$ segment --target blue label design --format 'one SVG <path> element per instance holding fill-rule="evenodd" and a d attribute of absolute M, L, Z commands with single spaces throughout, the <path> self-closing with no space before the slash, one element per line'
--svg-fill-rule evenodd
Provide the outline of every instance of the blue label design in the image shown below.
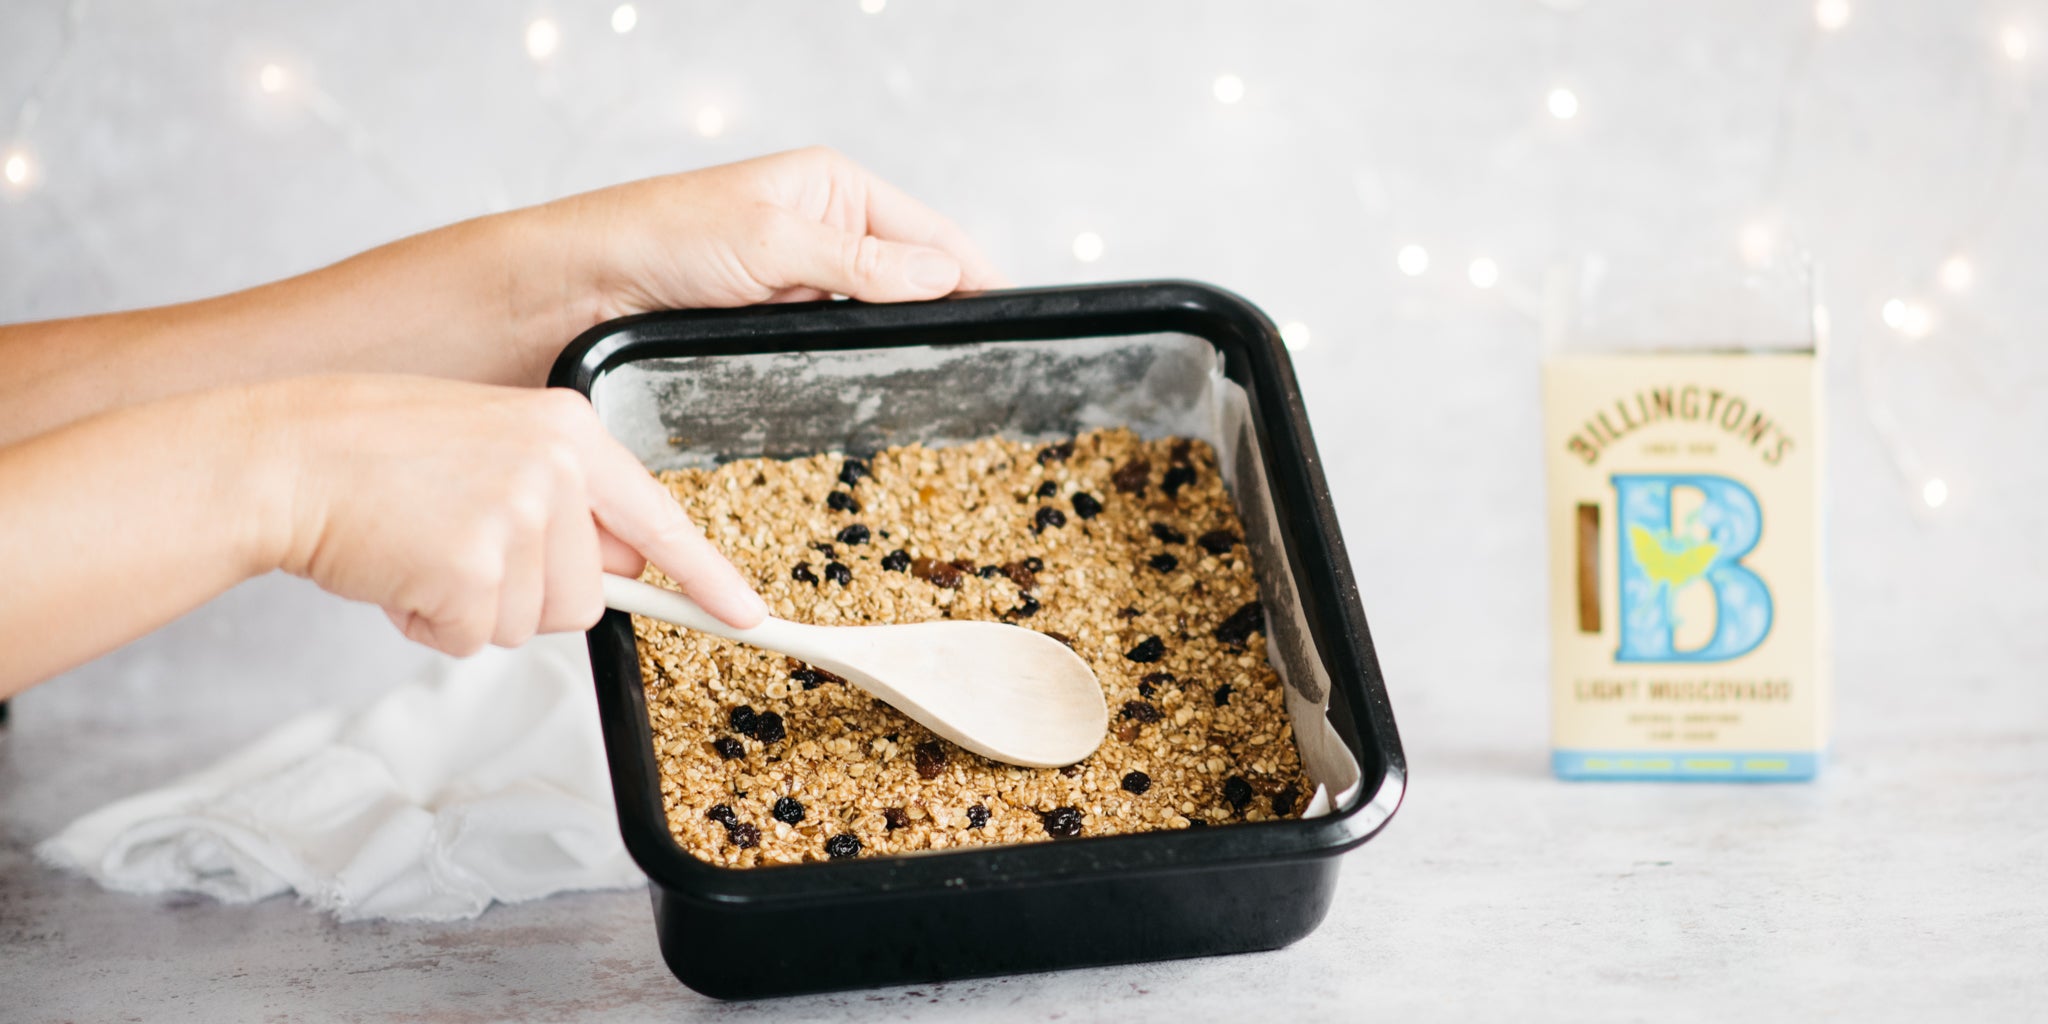
<path fill-rule="evenodd" d="M 1611 478 L 1618 498 L 1620 641 L 1616 656 L 1618 662 L 1706 663 L 1730 660 L 1754 650 L 1767 637 L 1774 617 L 1769 588 L 1757 574 L 1739 563 L 1761 539 L 1761 507 L 1749 488 L 1729 478 L 1707 474 L 1617 474 Z M 1674 638 L 1678 625 L 1673 598 L 1681 588 L 1698 584 L 1711 587 L 1717 610 L 1714 634 L 1704 646 L 1690 650 L 1677 649 Z M 1683 486 L 1703 495 L 1703 503 L 1681 524 L 1673 524 L 1673 491 Z"/>

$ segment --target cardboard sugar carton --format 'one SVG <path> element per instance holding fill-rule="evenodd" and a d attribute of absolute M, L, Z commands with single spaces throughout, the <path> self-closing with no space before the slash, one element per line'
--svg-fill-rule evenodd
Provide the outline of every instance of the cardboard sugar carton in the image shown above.
<path fill-rule="evenodd" d="M 1813 777 L 1828 741 L 1829 667 L 1823 571 L 1821 362 L 1815 349 L 1797 351 L 1555 355 L 1545 360 L 1544 385 L 1552 624 L 1552 748 L 1555 774 L 1574 779 L 1794 780 Z"/>

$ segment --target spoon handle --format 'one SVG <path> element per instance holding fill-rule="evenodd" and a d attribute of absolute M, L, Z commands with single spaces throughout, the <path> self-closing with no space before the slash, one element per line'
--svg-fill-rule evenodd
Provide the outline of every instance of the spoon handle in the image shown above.
<path fill-rule="evenodd" d="M 769 616 L 759 625 L 749 629 L 738 629 L 718 619 L 689 598 L 680 593 L 615 574 L 604 574 L 603 591 L 607 606 L 613 609 L 668 622 L 687 628 L 784 654 L 809 662 L 824 661 L 836 662 L 835 649 L 817 629 Z"/>

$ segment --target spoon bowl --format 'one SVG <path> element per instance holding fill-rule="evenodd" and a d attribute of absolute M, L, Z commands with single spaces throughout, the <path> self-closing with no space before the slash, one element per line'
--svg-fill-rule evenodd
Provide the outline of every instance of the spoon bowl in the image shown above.
<path fill-rule="evenodd" d="M 1060 767 L 1090 756 L 1105 738 L 1108 716 L 1101 686 L 1087 663 L 1060 641 L 1032 630 L 997 622 L 959 620 L 868 626 L 814 626 L 770 617 L 753 629 L 736 629 L 710 615 L 684 595 L 635 580 L 607 574 L 603 590 L 609 607 L 785 654 L 841 676 L 941 736 L 970 751 L 1000 761 L 1030 767 Z"/>

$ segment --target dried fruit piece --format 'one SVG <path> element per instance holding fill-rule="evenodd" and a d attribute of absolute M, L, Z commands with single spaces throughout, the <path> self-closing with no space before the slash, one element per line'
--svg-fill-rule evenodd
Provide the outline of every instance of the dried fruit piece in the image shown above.
<path fill-rule="evenodd" d="M 1082 834 L 1083 814 L 1074 806 L 1063 806 L 1041 814 L 1042 825 L 1047 833 L 1057 839 L 1073 838 Z"/>
<path fill-rule="evenodd" d="M 936 741 L 926 741 L 918 744 L 913 751 L 914 766 L 920 778 L 929 780 L 938 776 L 947 765 L 948 753 L 944 745 Z"/>
<path fill-rule="evenodd" d="M 1161 522 L 1153 522 L 1150 527 L 1151 532 L 1154 537 L 1164 543 L 1179 544 L 1185 543 L 1187 539 L 1185 534 L 1169 525 Z"/>
<path fill-rule="evenodd" d="M 1043 630 L 1043 634 L 1067 646 L 1071 649 L 1074 645 L 1072 638 L 1063 633 L 1050 630 Z"/>
<path fill-rule="evenodd" d="M 750 735 L 764 744 L 778 742 L 785 738 L 786 732 L 782 718 L 778 713 L 770 711 L 759 714 L 754 720 Z"/>
<path fill-rule="evenodd" d="M 910 827 L 906 811 L 901 807 L 891 807 L 884 809 L 883 814 L 887 831 L 893 831 Z"/>
<path fill-rule="evenodd" d="M 1271 806 L 1276 815 L 1287 815 L 1292 813 L 1295 805 L 1299 801 L 1300 792 L 1297 786 L 1290 783 L 1273 796 Z"/>
<path fill-rule="evenodd" d="M 1264 632 L 1265 626 L 1262 606 L 1257 600 L 1247 603 L 1234 612 L 1222 623 L 1215 628 L 1213 635 L 1219 642 L 1232 646 L 1243 646 L 1252 632 Z"/>
<path fill-rule="evenodd" d="M 1119 492 L 1142 496 L 1149 482 L 1152 467 L 1148 459 L 1134 458 L 1113 472 L 1111 479 L 1113 485 Z"/>
<path fill-rule="evenodd" d="M 855 857 L 861 852 L 862 844 L 858 837 L 851 833 L 839 833 L 826 840 L 824 847 L 827 856 L 832 859 L 845 859 Z"/>
<path fill-rule="evenodd" d="M 1141 682 L 1149 684 L 1177 683 L 1177 678 L 1173 673 L 1160 671 L 1149 673 L 1143 676 Z"/>
<path fill-rule="evenodd" d="M 839 542 L 851 546 L 863 545 L 869 543 L 871 536 L 869 527 L 860 523 L 853 523 L 841 529 L 836 536 Z M 831 552 L 827 551 L 827 556 L 831 557 Z"/>
<path fill-rule="evenodd" d="M 733 730 L 744 735 L 752 735 L 757 717 L 756 711 L 750 706 L 743 705 L 733 709 L 729 712 L 728 719 L 730 725 Z"/>
<path fill-rule="evenodd" d="M 842 586 L 849 585 L 852 581 L 852 574 L 848 566 L 836 561 L 827 564 L 824 572 L 825 578 Z"/>
<path fill-rule="evenodd" d="M 1042 533 L 1045 529 L 1064 527 L 1066 520 L 1065 514 L 1055 508 L 1048 506 L 1041 506 L 1035 514 L 1033 532 Z"/>
<path fill-rule="evenodd" d="M 1170 460 L 1175 463 L 1185 463 L 1189 462 L 1193 441 L 1190 439 L 1182 438 L 1175 441 L 1170 449 Z"/>
<path fill-rule="evenodd" d="M 1216 688 L 1213 697 L 1215 706 L 1224 706 L 1228 704 L 1234 687 L 1229 683 L 1225 683 Z"/>
<path fill-rule="evenodd" d="M 1197 481 L 1197 474 L 1192 467 L 1184 465 L 1174 465 L 1167 470 L 1162 479 L 1162 490 L 1170 497 L 1176 497 L 1178 490 Z"/>
<path fill-rule="evenodd" d="M 1217 529 L 1204 534 L 1197 540 L 1197 544 L 1213 555 L 1221 555 L 1230 551 L 1239 541 L 1238 536 L 1226 529 Z"/>
<path fill-rule="evenodd" d="M 967 808 L 968 829 L 979 829 L 984 828 L 990 819 L 990 812 L 985 805 L 978 803 Z"/>
<path fill-rule="evenodd" d="M 819 552 L 829 559 L 836 557 L 836 549 L 829 543 L 818 542 L 812 544 L 811 547 Z"/>
<path fill-rule="evenodd" d="M 882 566 L 886 571 L 901 572 L 907 571 L 911 564 L 911 559 L 907 552 L 901 549 L 895 549 L 888 553 L 881 561 Z"/>
<path fill-rule="evenodd" d="M 1050 480 L 1046 480 L 1039 485 L 1035 492 L 1036 496 L 1042 498 L 1046 498 L 1051 497 L 1057 494 L 1059 489 L 1057 482 Z"/>
<path fill-rule="evenodd" d="M 959 588 L 961 581 L 962 571 L 952 564 L 921 557 L 912 560 L 909 567 L 911 574 L 933 585 L 949 589 Z"/>
<path fill-rule="evenodd" d="M 981 578 L 990 579 L 998 577 L 1003 575 L 1003 569 L 999 566 L 991 564 L 982 566 L 977 573 Z"/>
<path fill-rule="evenodd" d="M 1156 696 L 1156 689 L 1155 685 L 1149 682 L 1141 681 L 1137 688 L 1141 696 L 1148 699 Z"/>
<path fill-rule="evenodd" d="M 1126 619 L 1133 619 L 1143 614 L 1136 607 L 1126 606 L 1118 611 L 1119 617 Z"/>
<path fill-rule="evenodd" d="M 1120 713 L 1122 717 L 1144 723 L 1151 723 L 1159 721 L 1162 717 L 1162 712 L 1154 705 L 1141 699 L 1124 702 Z"/>
<path fill-rule="evenodd" d="M 1131 742 L 1137 739 L 1142 731 L 1142 727 L 1134 721 L 1122 720 L 1115 725 L 1114 734 L 1120 741 Z"/>
<path fill-rule="evenodd" d="M 1035 574 L 1026 562 L 1014 561 L 1003 565 L 999 569 L 1021 590 L 1030 590 L 1035 588 L 1036 584 Z"/>
<path fill-rule="evenodd" d="M 1081 770 L 1078 764 L 1070 764 L 1059 767 L 1057 770 L 1060 775 L 1067 778 L 1072 778 L 1078 776 Z"/>
<path fill-rule="evenodd" d="M 1014 619 L 1031 617 L 1040 610 L 1041 604 L 1037 599 L 1027 593 L 1021 596 L 1019 605 L 1006 613 L 1007 617 Z"/>
<path fill-rule="evenodd" d="M 729 804 L 720 803 L 709 808 L 705 813 L 705 817 L 730 829 L 739 824 L 736 814 Z"/>
<path fill-rule="evenodd" d="M 828 494 L 825 503 L 830 509 L 852 513 L 860 512 L 860 506 L 848 492 L 835 490 Z"/>
<path fill-rule="evenodd" d="M 730 842 L 736 847 L 743 849 L 749 849 L 759 846 L 760 832 L 757 826 L 749 823 L 739 823 L 728 827 L 727 832 Z"/>
<path fill-rule="evenodd" d="M 808 583 L 814 586 L 819 583 L 819 579 L 815 572 L 805 563 L 799 563 L 791 570 L 791 578 L 797 581 Z"/>
<path fill-rule="evenodd" d="M 1035 573 L 1043 571 L 1044 567 L 1043 560 L 1035 556 L 1028 556 L 1024 561 L 1025 566 L 1030 572 Z"/>
<path fill-rule="evenodd" d="M 1077 492 L 1071 500 L 1072 507 L 1077 515 L 1084 519 L 1092 519 L 1102 511 L 1103 506 L 1099 499 L 1085 492 Z"/>
<path fill-rule="evenodd" d="M 1232 807 L 1241 811 L 1252 799 L 1253 791 L 1248 781 L 1242 775 L 1232 775 L 1225 780 L 1222 789 L 1223 796 Z"/>
<path fill-rule="evenodd" d="M 732 760 L 744 756 L 744 745 L 737 739 L 733 737 L 721 737 L 713 741 L 712 746 L 715 752 L 724 760 Z"/>
<path fill-rule="evenodd" d="M 775 819 L 784 823 L 793 825 L 802 821 L 805 816 L 805 810 L 802 804 L 792 797 L 785 796 L 778 799 L 774 805 L 771 812 Z"/>
<path fill-rule="evenodd" d="M 838 477 L 839 481 L 850 487 L 856 484 L 860 480 L 871 475 L 868 466 L 863 460 L 848 456 L 843 462 Z"/>
<path fill-rule="evenodd" d="M 1161 552 L 1152 556 L 1147 563 L 1155 570 L 1164 573 L 1174 571 L 1178 566 L 1178 559 L 1170 553 Z"/>
<path fill-rule="evenodd" d="M 1159 661 L 1166 652 L 1165 646 L 1158 636 L 1148 636 L 1126 652 L 1125 657 L 1129 660 L 1140 663 L 1153 663 Z"/>
<path fill-rule="evenodd" d="M 1148 791 L 1151 785 L 1151 779 L 1145 772 L 1134 770 L 1123 776 L 1120 784 L 1122 789 L 1136 795 L 1141 795 Z"/>
<path fill-rule="evenodd" d="M 1075 447 L 1075 443 L 1072 439 L 1054 445 L 1050 445 L 1040 450 L 1036 459 L 1042 464 L 1047 464 L 1054 461 L 1064 461 L 1071 457 Z"/>

